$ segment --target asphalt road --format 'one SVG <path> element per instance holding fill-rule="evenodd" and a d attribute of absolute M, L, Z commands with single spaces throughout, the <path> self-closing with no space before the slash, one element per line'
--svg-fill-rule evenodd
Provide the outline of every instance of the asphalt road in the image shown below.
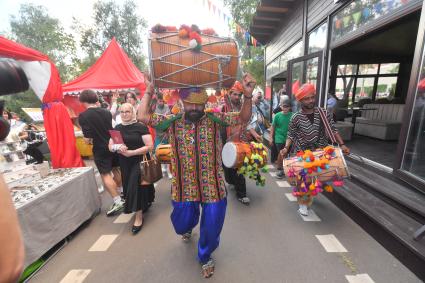
<path fill-rule="evenodd" d="M 237 201 L 234 191 L 229 189 L 227 214 L 221 238 L 220 246 L 213 255 L 216 262 L 216 272 L 211 279 L 202 279 L 200 272 L 200 266 L 196 260 L 198 229 L 194 230 L 194 236 L 190 243 L 184 243 L 174 232 L 169 217 L 171 212 L 169 180 L 163 180 L 158 183 L 156 190 L 156 201 L 149 212 L 145 214 L 145 223 L 141 232 L 134 237 L 131 233 L 132 220 L 121 216 L 107 218 L 104 212 L 111 202 L 110 198 L 103 192 L 103 211 L 83 229 L 30 280 L 31 283 L 38 282 L 203 282 L 302 282 L 318 283 L 323 282 L 397 282 L 404 283 L 421 281 L 347 216 L 324 197 L 320 195 L 313 205 L 313 210 L 317 217 L 310 217 L 307 222 L 297 212 L 297 204 L 285 195 L 290 193 L 290 188 L 284 183 L 280 183 L 267 173 L 267 182 L 264 188 L 257 187 L 252 182 L 248 182 L 248 194 L 251 199 L 251 205 L 245 206 Z M 99 238 L 106 240 L 95 245 Z M 118 219 L 125 223 L 113 223 Z"/>

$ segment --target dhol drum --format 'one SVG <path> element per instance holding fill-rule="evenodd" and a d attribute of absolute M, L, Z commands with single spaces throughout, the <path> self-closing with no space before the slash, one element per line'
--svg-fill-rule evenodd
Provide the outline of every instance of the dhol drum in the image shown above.
<path fill-rule="evenodd" d="M 239 61 L 239 55 L 237 45 L 233 39 L 220 37 L 212 35 L 200 34 L 202 41 L 202 46 L 200 51 L 193 51 L 189 46 L 189 38 L 181 38 L 177 32 L 151 33 L 149 41 L 149 56 L 151 67 L 151 71 L 155 86 L 159 88 L 209 87 L 214 88 L 220 86 L 230 88 L 236 79 Z"/>
<path fill-rule="evenodd" d="M 155 154 L 160 163 L 165 164 L 170 164 L 171 162 L 172 153 L 172 149 L 170 144 L 159 144 L 156 149 Z"/>
<path fill-rule="evenodd" d="M 222 160 L 224 165 L 228 168 L 240 168 L 243 164 L 245 157 L 251 155 L 251 148 L 249 144 L 241 142 L 227 142 L 224 146 L 222 152 Z"/>
<path fill-rule="evenodd" d="M 334 155 L 330 157 L 326 167 L 319 170 L 312 170 L 308 172 L 308 177 L 313 178 L 317 178 L 319 181 L 324 182 L 331 181 L 337 179 L 343 178 L 347 178 L 350 176 L 346 162 L 342 152 L 340 148 L 334 148 Z M 291 157 L 283 160 L 283 165 L 284 171 L 287 178 L 288 183 L 294 186 L 296 185 L 296 178 L 293 174 L 298 175 L 302 170 L 306 170 L 304 165 L 306 164 L 304 160 L 299 161 L 299 157 Z M 317 150 L 312 152 L 316 160 L 326 155 L 325 154 L 324 150 Z"/>

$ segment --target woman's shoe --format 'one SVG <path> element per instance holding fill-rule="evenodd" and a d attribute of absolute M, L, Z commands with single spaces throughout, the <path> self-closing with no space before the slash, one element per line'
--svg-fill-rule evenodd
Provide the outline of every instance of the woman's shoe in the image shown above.
<path fill-rule="evenodd" d="M 144 221 L 143 217 L 142 219 L 142 224 L 138 226 L 133 225 L 131 230 L 133 235 L 135 235 L 141 231 Z"/>

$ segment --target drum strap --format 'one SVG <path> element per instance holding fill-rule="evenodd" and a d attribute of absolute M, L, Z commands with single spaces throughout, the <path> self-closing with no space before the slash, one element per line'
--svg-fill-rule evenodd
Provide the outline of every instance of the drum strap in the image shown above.
<path fill-rule="evenodd" d="M 322 121 L 325 128 L 326 133 L 329 139 L 331 140 L 332 144 L 337 144 L 337 142 L 334 134 L 328 120 L 326 115 L 325 110 L 319 107 L 318 110 Z"/>

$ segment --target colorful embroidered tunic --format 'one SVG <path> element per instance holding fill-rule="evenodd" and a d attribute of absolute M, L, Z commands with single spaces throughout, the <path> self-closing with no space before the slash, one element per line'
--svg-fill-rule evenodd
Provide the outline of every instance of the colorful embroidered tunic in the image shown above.
<path fill-rule="evenodd" d="M 153 114 L 149 123 L 151 126 L 161 128 L 168 122 L 168 132 L 172 149 L 171 170 L 173 175 L 172 184 L 172 200 L 178 202 L 199 201 L 203 203 L 211 203 L 219 201 L 226 197 L 226 191 L 223 178 L 222 159 L 221 155 L 222 149 L 222 143 L 220 137 L 220 121 L 232 126 L 239 124 L 239 113 L 235 112 L 229 113 L 219 113 L 209 114 L 210 117 L 205 116 L 199 121 L 195 123 L 186 122 L 182 117 L 177 117 L 173 115 L 165 116 Z M 211 119 L 212 115 L 217 121 Z"/>

